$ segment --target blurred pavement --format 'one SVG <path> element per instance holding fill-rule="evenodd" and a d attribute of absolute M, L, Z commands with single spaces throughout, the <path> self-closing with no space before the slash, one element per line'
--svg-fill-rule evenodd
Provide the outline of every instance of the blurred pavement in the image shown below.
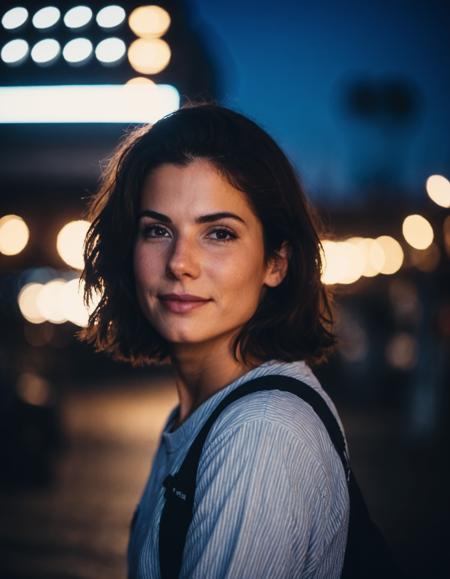
<path fill-rule="evenodd" d="M 68 446 L 58 460 L 55 481 L 51 487 L 40 490 L 31 489 L 0 494 L 0 578 L 5 579 L 123 579 L 126 575 L 125 555 L 130 520 L 149 471 L 151 458 L 166 416 L 175 403 L 175 391 L 169 385 L 162 383 L 149 386 L 142 384 L 123 384 L 122 388 L 115 387 L 96 391 L 72 392 L 63 399 L 63 421 L 67 435 Z"/>
<path fill-rule="evenodd" d="M 0 493 L 0 578 L 5 579 L 123 579 L 126 575 L 126 550 L 129 523 L 149 471 L 151 459 L 165 418 L 176 402 L 175 390 L 170 382 L 159 381 L 122 383 L 105 388 L 68 392 L 62 401 L 63 421 L 68 443 L 56 463 L 55 479 L 51 487 L 40 489 L 22 489 Z M 382 527 L 400 561 L 413 578 L 444 579 L 450 570 L 447 542 L 449 515 L 448 489 L 450 480 L 442 458 L 446 446 L 417 444 L 405 438 L 401 416 L 374 408 L 365 410 L 340 408 L 349 440 L 355 470 L 374 517 Z"/>

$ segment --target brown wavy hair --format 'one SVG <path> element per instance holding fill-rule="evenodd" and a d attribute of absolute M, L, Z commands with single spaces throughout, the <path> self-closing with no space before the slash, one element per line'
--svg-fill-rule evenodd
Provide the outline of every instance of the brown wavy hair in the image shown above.
<path fill-rule="evenodd" d="M 100 189 L 91 201 L 88 216 L 92 223 L 85 242 L 85 267 L 81 277 L 85 283 L 85 298 L 88 304 L 96 291 L 102 297 L 89 319 L 88 326 L 79 333 L 81 339 L 93 344 L 97 350 L 110 353 L 114 358 L 140 365 L 163 360 L 169 355 L 169 345 L 144 317 L 137 302 L 133 268 L 133 252 L 136 237 L 141 190 L 146 176 L 162 164 L 169 163 L 184 166 L 198 158 L 207 159 L 236 188 L 244 193 L 263 227 L 265 256 L 267 261 L 286 241 L 291 249 L 287 275 L 279 286 L 267 289 L 255 313 L 242 328 L 234 343 L 234 355 L 242 358 L 262 360 L 276 359 L 288 361 L 303 359 L 310 363 L 322 362 L 335 345 L 330 299 L 321 280 L 319 222 L 306 198 L 292 165 L 274 140 L 255 123 L 242 115 L 214 104 L 201 104 L 183 108 L 165 117 L 152 126 L 139 127 L 127 136 L 109 161 Z"/>

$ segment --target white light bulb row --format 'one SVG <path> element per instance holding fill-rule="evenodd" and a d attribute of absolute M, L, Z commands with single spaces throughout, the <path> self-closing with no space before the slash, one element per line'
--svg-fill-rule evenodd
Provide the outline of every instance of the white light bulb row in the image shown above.
<path fill-rule="evenodd" d="M 136 7 L 129 16 L 128 21 L 130 29 L 137 37 L 128 48 L 128 59 L 132 68 L 141 74 L 157 74 L 167 67 L 171 58 L 171 50 L 169 44 L 161 38 L 170 27 L 171 18 L 168 12 L 159 5 Z M 46 38 L 34 45 L 32 49 L 24 38 L 15 38 L 6 43 L 1 50 L 0 59 L 9 66 L 17 66 L 25 62 L 30 53 L 33 61 L 42 66 L 51 65 L 57 60 L 61 53 L 66 61 L 73 65 L 81 65 L 89 61 L 94 51 L 91 40 L 87 38 L 74 38 L 61 49 L 60 43 L 55 38 Z M 125 56 L 127 47 L 121 38 L 108 38 L 100 42 L 95 49 L 95 55 L 103 65 L 117 65 Z M 96 21 L 102 28 L 112 29 L 120 25 L 126 18 L 126 12 L 121 6 L 111 5 L 103 8 L 96 14 Z M 86 26 L 94 17 L 91 7 L 79 5 L 72 8 L 65 13 L 63 20 L 70 29 L 79 30 Z M 37 11 L 32 18 L 33 25 L 40 30 L 49 30 L 57 24 L 62 16 L 60 10 L 53 6 L 48 6 Z M 4 14 L 1 21 L 4 28 L 11 30 L 17 30 L 26 23 L 29 17 L 28 11 L 23 7 L 15 7 Z"/>
<path fill-rule="evenodd" d="M 101 9 L 97 14 L 95 18 L 98 25 L 102 28 L 109 29 L 114 28 L 122 24 L 126 17 L 126 12 L 121 6 L 115 5 L 109 5 Z M 63 21 L 66 27 L 73 29 L 79 29 L 89 24 L 92 20 L 94 15 L 92 10 L 89 6 L 83 5 L 79 5 L 70 9 L 64 14 Z M 45 30 L 54 27 L 61 19 L 61 11 L 56 7 L 52 6 L 48 6 L 40 9 L 34 14 L 31 20 L 34 27 L 40 30 Z M 23 7 L 14 7 L 7 11 L 3 16 L 1 22 L 4 29 L 9 30 L 14 30 L 23 26 L 29 20 L 29 13 L 27 9 Z"/>
<path fill-rule="evenodd" d="M 92 56 L 95 52 L 96 59 L 103 64 L 119 64 L 124 57 L 127 49 L 125 42 L 119 38 L 115 37 L 110 37 L 100 41 L 94 49 L 92 42 L 86 38 L 79 37 L 73 39 L 66 43 L 62 50 L 59 42 L 52 38 L 46 38 L 36 43 L 31 49 L 28 43 L 23 39 L 13 39 L 3 46 L 0 55 L 1 60 L 5 63 L 12 66 L 17 66 L 23 63 L 29 55 L 34 62 L 40 65 L 46 65 L 53 64 L 61 54 L 66 62 L 75 65 L 80 65 L 86 63 Z"/>

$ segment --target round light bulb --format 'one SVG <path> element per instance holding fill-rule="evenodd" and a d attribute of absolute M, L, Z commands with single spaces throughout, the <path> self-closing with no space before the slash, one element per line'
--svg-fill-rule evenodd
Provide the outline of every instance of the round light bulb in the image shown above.
<path fill-rule="evenodd" d="M 124 42 L 118 38 L 112 37 L 104 40 L 99 43 L 96 48 L 95 51 L 96 58 L 103 64 L 111 64 L 118 63 L 124 56 L 126 52 L 126 46 Z"/>
<path fill-rule="evenodd" d="M 0 56 L 3 62 L 10 65 L 19 65 L 25 60 L 28 55 L 29 51 L 29 45 L 25 40 L 21 39 L 15 39 L 10 41 L 4 45 L 1 51 Z"/>
<path fill-rule="evenodd" d="M 143 6 L 135 8 L 129 17 L 128 21 L 130 29 L 139 37 L 144 38 L 157 38 L 165 34 L 169 27 L 171 22 L 171 19 L 169 13 L 161 7 L 156 5 L 152 5 L 148 6 Z"/>
<path fill-rule="evenodd" d="M 76 6 L 67 11 L 64 17 L 64 24 L 69 28 L 76 29 L 81 28 L 85 26 L 91 21 L 93 14 L 92 10 L 89 6 L 79 5 L 81 6 Z"/>
<path fill-rule="evenodd" d="M 125 10 L 121 6 L 115 5 L 110 5 L 101 9 L 98 13 L 96 17 L 96 21 L 99 26 L 103 28 L 109 29 L 114 28 L 118 26 L 125 20 L 126 14 Z"/>
<path fill-rule="evenodd" d="M 33 26 L 38 29 L 45 29 L 53 27 L 59 20 L 61 15 L 60 10 L 53 6 L 47 6 L 37 11 L 34 15 L 32 21 Z"/>
<path fill-rule="evenodd" d="M 28 18 L 28 10 L 23 7 L 14 7 L 6 12 L 3 16 L 1 23 L 4 28 L 8 30 L 12 30 L 16 29 L 20 27 L 25 23 Z"/>
<path fill-rule="evenodd" d="M 67 43 L 64 47 L 63 52 L 63 56 L 66 61 L 71 64 L 78 65 L 85 63 L 92 56 L 93 52 L 93 47 L 91 42 L 86 38 L 75 38 Z"/>
<path fill-rule="evenodd" d="M 156 74 L 162 71 L 169 64 L 171 56 L 170 46 L 164 40 L 158 39 L 143 39 L 141 38 L 134 41 L 130 46 L 128 50 L 128 58 L 131 65 L 136 71 L 142 74 Z"/>
<path fill-rule="evenodd" d="M 55 39 L 45 39 L 40 41 L 32 48 L 31 55 L 32 60 L 38 64 L 50 64 L 56 60 L 59 55 L 61 50 L 60 45 Z"/>

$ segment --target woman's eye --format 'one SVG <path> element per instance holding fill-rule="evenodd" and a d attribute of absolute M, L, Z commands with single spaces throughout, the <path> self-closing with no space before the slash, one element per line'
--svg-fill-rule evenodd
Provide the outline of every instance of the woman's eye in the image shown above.
<path fill-rule="evenodd" d="M 209 232 L 208 236 L 217 241 L 231 241 L 237 238 L 237 235 L 231 231 L 227 229 L 223 228 L 217 228 Z"/>
<path fill-rule="evenodd" d="M 158 238 L 169 237 L 170 233 L 168 229 L 160 225 L 145 225 L 142 229 L 141 233 L 144 238 Z"/>

